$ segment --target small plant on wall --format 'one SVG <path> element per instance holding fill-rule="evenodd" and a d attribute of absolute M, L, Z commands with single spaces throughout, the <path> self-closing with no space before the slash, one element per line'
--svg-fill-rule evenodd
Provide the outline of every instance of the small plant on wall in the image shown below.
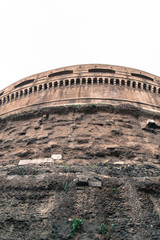
<path fill-rule="evenodd" d="M 65 186 L 65 193 L 69 192 L 68 191 L 69 184 L 67 180 Z"/>
<path fill-rule="evenodd" d="M 107 229 L 104 223 L 102 223 L 101 226 L 101 232 L 102 234 L 106 234 L 107 230 Z"/>
<path fill-rule="evenodd" d="M 69 236 L 71 236 L 71 237 L 80 229 L 83 224 L 83 220 L 79 218 L 73 218 L 72 222 L 71 229 Z"/>

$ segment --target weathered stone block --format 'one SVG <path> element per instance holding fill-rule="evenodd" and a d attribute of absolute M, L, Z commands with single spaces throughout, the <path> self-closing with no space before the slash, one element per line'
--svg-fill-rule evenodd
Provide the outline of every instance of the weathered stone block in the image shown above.
<path fill-rule="evenodd" d="M 19 160 L 21 161 L 17 164 L 20 165 L 35 164 L 37 164 L 50 163 L 54 163 L 54 160 L 51 158 L 44 158 L 42 159 L 33 159 Z"/>
<path fill-rule="evenodd" d="M 57 160 L 61 160 L 62 159 L 62 155 L 60 154 L 53 154 L 51 157 L 52 159 Z"/>

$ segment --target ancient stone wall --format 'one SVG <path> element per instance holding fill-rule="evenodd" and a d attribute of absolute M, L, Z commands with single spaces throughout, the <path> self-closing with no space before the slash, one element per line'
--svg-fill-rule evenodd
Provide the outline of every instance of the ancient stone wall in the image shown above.
<path fill-rule="evenodd" d="M 62 240 L 125 240 L 152 240 L 159 240 L 160 232 L 160 154 L 160 114 L 141 110 L 131 105 L 105 106 L 90 104 L 91 105 L 68 106 L 40 109 L 34 112 L 24 112 L 20 114 L 10 116 L 4 119 L 0 119 L 0 183 L 0 239 L 9 239 Z M 51 156 L 59 153 L 63 158 L 54 160 Z M 79 220 L 82 224 L 73 231 L 73 227 Z"/>
<path fill-rule="evenodd" d="M 16 82 L 0 92 L 0 207 L 0 239 L 31 240 L 113 240 L 159 240 L 160 232 L 160 122 L 160 78 L 156 76 L 138 70 L 108 65 L 78 65 L 34 75 Z"/>
<path fill-rule="evenodd" d="M 57 152 L 63 156 L 63 163 L 66 162 L 66 164 L 75 162 L 80 164 L 84 163 L 111 162 L 123 161 L 125 163 L 133 163 L 137 164 L 146 162 L 158 163 L 159 159 L 159 148 L 160 144 L 159 139 L 159 135 L 160 129 L 147 129 L 147 119 L 155 119 L 156 123 L 160 126 L 160 116 L 155 114 L 144 116 L 141 111 L 131 105 L 114 107 L 110 106 L 105 106 L 90 104 L 91 105 L 68 106 L 58 107 L 51 109 L 41 109 L 37 112 L 28 113 L 24 112 L 16 116 L 11 116 L 1 121 L 0 126 L 0 148 L 1 164 L 10 164 L 17 163 L 23 159 L 46 158 Z"/>

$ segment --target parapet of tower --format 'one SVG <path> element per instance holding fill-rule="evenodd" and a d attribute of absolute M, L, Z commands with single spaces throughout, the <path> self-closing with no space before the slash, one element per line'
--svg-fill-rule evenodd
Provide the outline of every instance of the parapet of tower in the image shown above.
<path fill-rule="evenodd" d="M 130 68 L 109 65 L 97 64 L 87 64 L 85 65 L 79 65 L 61 68 L 33 75 L 18 81 L 12 84 L 0 92 L 0 116 L 3 117 L 13 113 L 19 113 L 23 111 L 35 110 L 44 107 L 49 107 L 58 105 L 99 103 L 102 104 L 111 104 L 115 105 L 120 104 L 131 104 L 138 107 L 154 111 L 160 111 L 160 77 L 150 74 L 146 72 Z"/>

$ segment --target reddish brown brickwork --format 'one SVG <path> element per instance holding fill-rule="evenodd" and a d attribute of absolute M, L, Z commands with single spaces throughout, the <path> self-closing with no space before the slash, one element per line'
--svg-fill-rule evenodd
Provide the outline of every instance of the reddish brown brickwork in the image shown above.
<path fill-rule="evenodd" d="M 35 110 L 42 106 L 43 107 L 47 107 L 56 105 L 96 103 L 109 104 L 129 103 L 141 108 L 156 111 L 160 111 L 160 77 L 138 70 L 134 69 L 116 66 L 97 64 L 90 64 L 86 65 L 80 65 L 67 67 L 36 74 L 16 82 L 0 92 L 0 116 L 4 117 L 13 113 L 17 113 L 30 110 Z"/>

